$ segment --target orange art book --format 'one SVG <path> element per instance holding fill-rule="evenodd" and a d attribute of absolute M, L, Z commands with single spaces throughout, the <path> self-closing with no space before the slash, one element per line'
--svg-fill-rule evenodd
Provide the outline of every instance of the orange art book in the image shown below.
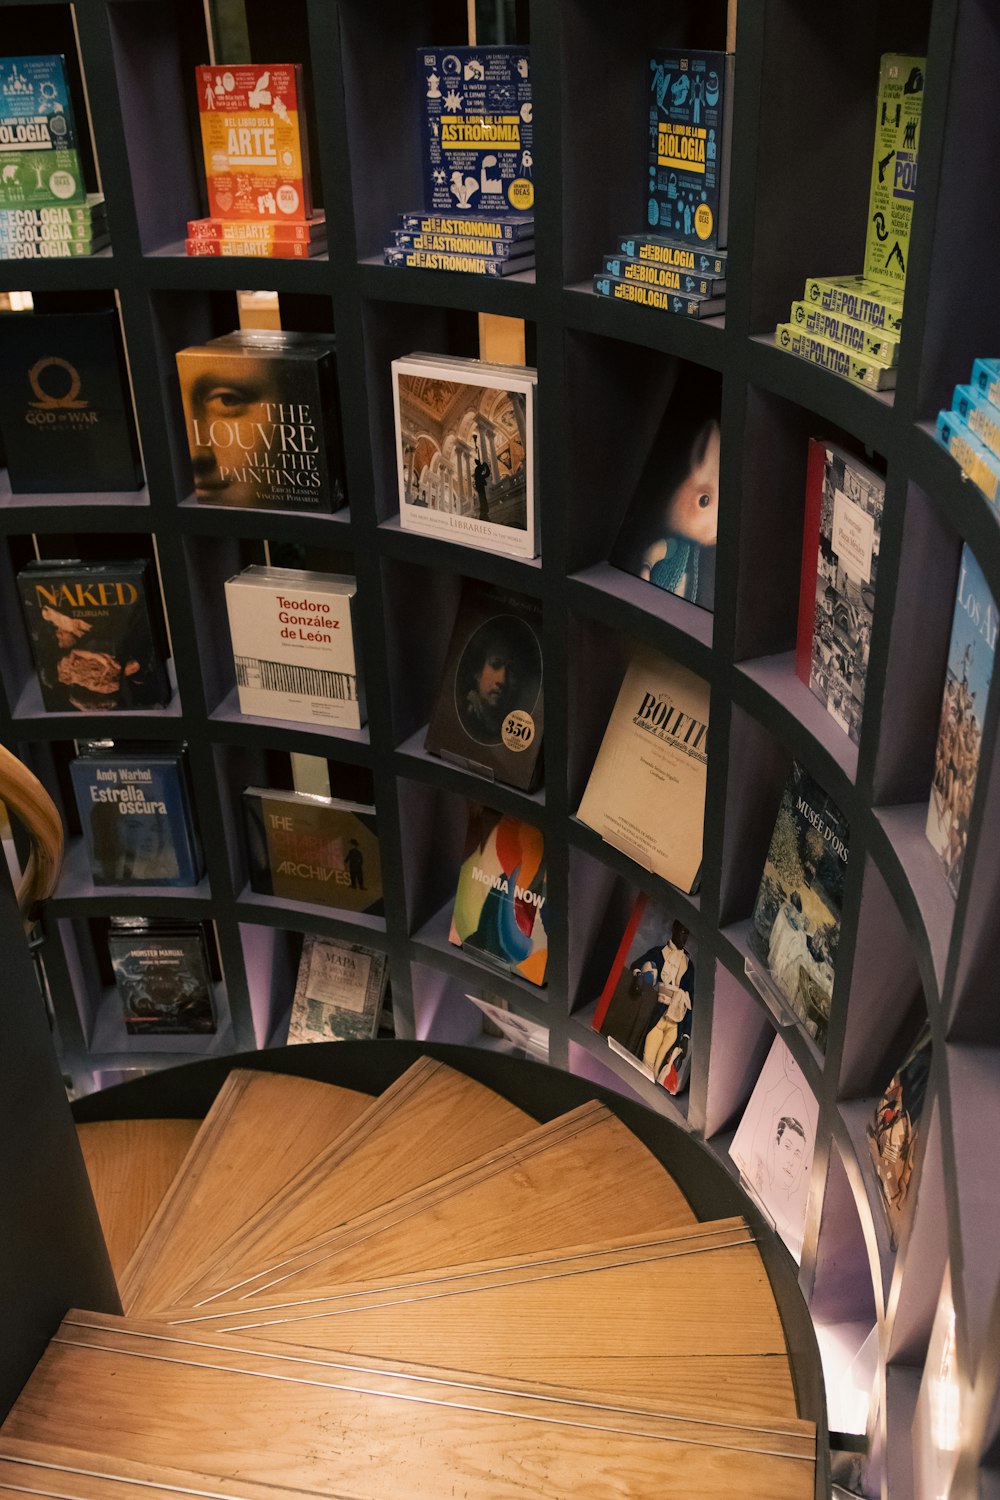
<path fill-rule="evenodd" d="M 299 64 L 200 66 L 196 71 L 203 149 L 211 217 L 226 220 L 304 221 L 312 215 L 307 142 L 300 116 L 303 106 L 302 70 Z"/>

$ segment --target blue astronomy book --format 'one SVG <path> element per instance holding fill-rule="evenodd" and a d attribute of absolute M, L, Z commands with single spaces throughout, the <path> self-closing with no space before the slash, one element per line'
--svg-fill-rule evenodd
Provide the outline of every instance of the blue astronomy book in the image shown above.
<path fill-rule="evenodd" d="M 649 60 L 647 221 L 651 231 L 703 248 L 724 248 L 728 235 L 728 186 L 732 109 L 734 55 L 718 52 L 670 50 L 654 53 Z"/>
<path fill-rule="evenodd" d="M 425 207 L 457 218 L 531 213 L 534 203 L 533 129 L 530 50 L 511 46 L 418 48 L 422 124 Z"/>
<path fill-rule="evenodd" d="M 150 753 L 137 750 L 125 753 L 111 742 L 83 742 L 81 755 L 70 765 L 72 781 L 95 885 L 195 887 L 200 877 L 201 864 L 182 752 L 178 750 Z"/>
<path fill-rule="evenodd" d="M 79 160 L 73 111 L 62 55 L 0 58 L 0 208 L 5 209 L 85 201 L 85 190 Z"/>

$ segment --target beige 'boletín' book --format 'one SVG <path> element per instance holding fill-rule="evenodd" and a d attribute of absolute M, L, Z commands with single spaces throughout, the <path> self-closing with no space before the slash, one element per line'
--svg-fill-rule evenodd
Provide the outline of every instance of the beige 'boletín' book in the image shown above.
<path fill-rule="evenodd" d="M 645 649 L 636 653 L 629 664 L 577 815 L 605 839 L 645 867 L 688 893 L 697 887 L 702 859 L 709 706 L 709 685 L 679 664 Z"/>

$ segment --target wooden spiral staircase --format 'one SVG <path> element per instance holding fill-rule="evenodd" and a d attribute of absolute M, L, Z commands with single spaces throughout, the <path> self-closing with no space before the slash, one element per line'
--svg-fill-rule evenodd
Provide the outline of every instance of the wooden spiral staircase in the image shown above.
<path fill-rule="evenodd" d="M 699 1220 L 671 1173 L 614 1112 L 594 1099 L 539 1123 L 530 1113 L 437 1056 L 417 1055 L 378 1095 L 302 1076 L 237 1067 L 226 1076 L 203 1120 L 125 1119 L 81 1124 L 79 1131 L 125 1314 L 68 1311 L 0 1430 L 0 1494 L 91 1500 L 145 1500 L 154 1497 L 334 1497 L 338 1500 L 619 1500 L 623 1497 L 693 1500 L 735 1495 L 780 1500 L 809 1500 L 818 1493 L 816 1426 L 801 1417 L 789 1344 L 758 1238 L 742 1216 Z M 405 1043 L 341 1044 L 380 1053 Z"/>

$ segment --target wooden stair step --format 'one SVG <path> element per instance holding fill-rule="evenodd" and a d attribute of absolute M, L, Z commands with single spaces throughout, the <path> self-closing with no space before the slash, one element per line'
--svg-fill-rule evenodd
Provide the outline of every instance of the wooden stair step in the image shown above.
<path fill-rule="evenodd" d="M 212 1271 L 184 1290 L 191 1300 L 253 1280 L 256 1269 L 318 1245 L 341 1224 L 409 1190 L 426 1184 L 533 1130 L 536 1120 L 484 1085 L 432 1058 L 421 1058 L 388 1089 L 337 1139 L 322 1150 L 214 1255 Z"/>
<path fill-rule="evenodd" d="M 229 1075 L 199 1131 L 186 1160 L 183 1173 L 174 1179 L 120 1279 L 120 1293 L 124 1308 L 137 1312 L 168 1302 L 175 1288 L 185 1285 L 201 1262 L 326 1144 L 337 1137 L 367 1109 L 372 1099 L 367 1094 L 300 1077 L 236 1068 Z"/>
<path fill-rule="evenodd" d="M 3 1433 L 144 1463 L 179 1463 L 193 1471 L 365 1500 L 435 1500 L 446 1494 L 468 1500 L 544 1500 L 584 1496 L 591 1500 L 692 1500 L 718 1500 L 736 1493 L 782 1500 L 813 1500 L 815 1436 L 747 1430 L 740 1424 L 677 1418 L 657 1412 L 654 1400 L 642 1411 L 523 1380 L 491 1384 L 453 1372 L 366 1357 L 362 1360 L 212 1333 L 206 1337 L 167 1335 L 158 1325 L 91 1314 L 69 1314 L 9 1416 Z"/>
<path fill-rule="evenodd" d="M 125 1119 L 81 1124 L 76 1128 L 115 1277 L 120 1277 L 182 1164 L 198 1132 L 201 1121 L 180 1119 Z"/>
<path fill-rule="evenodd" d="M 209 1310 L 172 1324 L 180 1331 L 218 1331 L 457 1369 L 491 1378 L 522 1377 L 632 1400 L 654 1391 L 675 1410 L 693 1414 L 741 1412 L 746 1419 L 796 1419 L 796 1401 L 781 1320 L 759 1250 L 745 1221 L 739 1218 L 702 1224 L 658 1236 L 633 1236 L 598 1248 L 496 1260 L 486 1266 L 453 1267 L 342 1288 L 334 1297 L 289 1300 L 220 1315 Z"/>
<path fill-rule="evenodd" d="M 277 1485 L 235 1481 L 222 1475 L 197 1474 L 163 1466 L 89 1456 L 80 1450 L 53 1445 L 48 1439 L 41 1443 L 10 1438 L 0 1433 L 0 1496 L 44 1497 L 48 1500 L 186 1500 L 294 1500 L 304 1492 Z"/>
<path fill-rule="evenodd" d="M 275 1287 L 285 1296 L 323 1295 L 345 1282 L 391 1276 L 474 1260 L 568 1248 L 617 1236 L 684 1228 L 697 1220 L 678 1186 L 642 1143 L 605 1107 L 594 1100 L 433 1183 L 397 1197 L 389 1203 L 342 1226 L 319 1247 L 284 1261 L 267 1276 L 255 1278 L 253 1296 L 208 1298 L 203 1306 L 234 1311 L 240 1301 L 275 1300 Z"/>

